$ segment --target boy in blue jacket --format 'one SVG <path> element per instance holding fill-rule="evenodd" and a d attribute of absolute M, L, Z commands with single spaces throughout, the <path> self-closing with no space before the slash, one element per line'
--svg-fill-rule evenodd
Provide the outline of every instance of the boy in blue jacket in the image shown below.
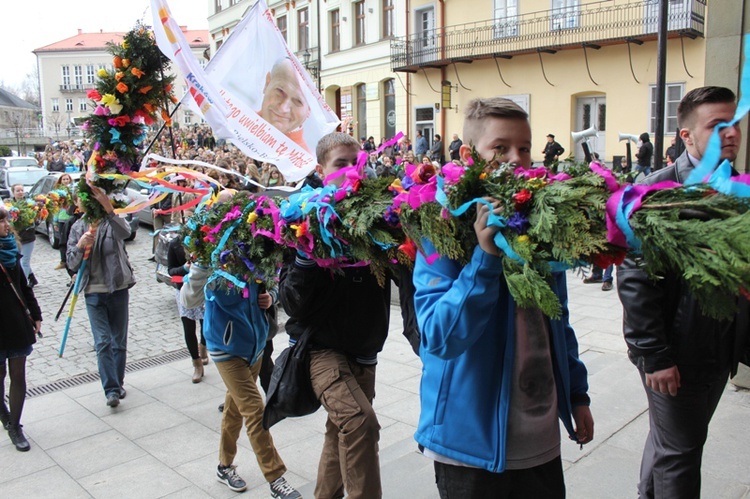
<path fill-rule="evenodd" d="M 187 280 L 180 291 L 180 304 L 188 309 L 203 306 L 205 298 L 204 333 L 208 350 L 227 389 L 222 418 L 218 468 L 216 474 L 217 480 L 227 485 L 232 491 L 239 492 L 246 490 L 247 484 L 237 473 L 233 462 L 237 452 L 237 442 L 244 422 L 247 434 L 263 476 L 269 483 L 272 497 L 280 499 L 297 499 L 302 497 L 283 477 L 287 469 L 275 446 L 270 432 L 262 427 L 262 419 L 265 405 L 257 385 L 257 381 L 268 331 L 268 324 L 263 311 L 273 305 L 276 300 L 276 289 L 265 290 L 252 280 L 247 283 L 249 293 L 247 297 L 237 288 L 228 288 L 220 279 L 210 280 L 212 270 L 198 265 L 191 265 Z"/>
<path fill-rule="evenodd" d="M 426 455 L 434 460 L 437 485 L 441 498 L 528 497 L 563 498 L 565 493 L 560 447 L 560 418 L 571 439 L 583 445 L 593 439 L 593 421 L 589 407 L 587 372 L 578 355 L 578 344 L 568 319 L 565 273 L 555 274 L 551 285 L 560 300 L 563 312 L 559 320 L 549 319 L 539 309 L 518 309 L 503 277 L 502 257 L 492 240 L 497 228 L 486 226 L 490 208 L 479 203 L 474 227 L 479 241 L 468 264 L 463 265 L 443 257 L 430 264 L 419 254 L 414 269 L 415 305 L 419 327 L 422 332 L 420 355 L 424 363 L 421 387 L 421 413 L 415 438 Z M 469 159 L 472 144 L 483 159 L 531 167 L 531 134 L 527 113 L 513 102 L 502 98 L 474 99 L 467 108 L 463 134 L 466 142 L 460 149 L 461 160 Z M 502 206 L 492 199 L 495 214 L 502 213 Z"/>

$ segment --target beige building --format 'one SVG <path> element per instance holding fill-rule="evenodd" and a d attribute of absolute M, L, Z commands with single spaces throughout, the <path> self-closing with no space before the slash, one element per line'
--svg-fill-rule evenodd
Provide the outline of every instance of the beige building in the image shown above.
<path fill-rule="evenodd" d="M 529 112 L 533 136 L 533 159 L 540 162 L 547 134 L 552 133 L 568 153 L 582 160 L 582 148 L 571 139 L 571 132 L 588 130 L 590 148 L 606 160 L 625 153 L 625 141 L 620 141 L 620 134 L 654 133 L 656 124 L 657 36 L 658 2 L 638 0 L 501 0 L 447 1 L 411 0 L 408 15 L 411 20 L 408 34 L 394 41 L 392 55 L 393 70 L 407 76 L 410 114 L 409 129 L 423 130 L 428 137 L 439 132 L 448 143 L 454 133 L 461 134 L 463 109 L 471 99 L 480 96 L 502 96 L 512 99 Z M 705 0 L 671 0 L 668 27 L 665 122 L 665 148 L 675 134 L 677 104 L 686 92 L 705 83 L 707 9 Z"/>
<path fill-rule="evenodd" d="M 406 33 L 406 22 L 402 14 L 406 6 L 405 0 L 304 0 L 290 1 L 269 0 L 267 4 L 276 20 L 276 24 L 291 49 L 317 82 L 326 101 L 347 126 L 347 130 L 357 137 L 375 137 L 377 143 L 382 137 L 390 137 L 407 128 L 406 92 L 402 76 L 391 71 L 391 42 L 395 37 Z M 254 4 L 254 0 L 209 0 L 209 27 L 212 54 L 220 47 L 247 10 Z"/>
<path fill-rule="evenodd" d="M 48 137 L 59 139 L 80 136 L 79 127 L 87 115 L 92 112 L 91 102 L 86 96 L 86 91 L 96 87 L 98 69 L 103 68 L 112 70 L 112 56 L 107 50 L 107 42 L 119 43 L 125 34 L 120 32 L 85 33 L 79 30 L 77 35 L 34 50 L 37 60 L 40 82 L 40 94 L 43 128 Z M 203 65 L 206 61 L 202 55 L 208 47 L 208 32 L 204 30 L 189 30 L 183 26 L 183 31 L 196 57 Z M 187 107 L 180 107 L 173 118 L 173 122 L 182 125 L 190 124 L 196 119 Z M 175 94 L 180 97 L 188 90 L 184 85 L 181 89 L 183 78 L 177 77 L 175 85 Z"/>

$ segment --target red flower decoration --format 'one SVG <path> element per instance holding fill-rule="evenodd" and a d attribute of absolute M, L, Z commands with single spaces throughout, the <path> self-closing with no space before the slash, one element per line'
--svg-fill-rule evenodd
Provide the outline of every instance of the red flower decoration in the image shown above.
<path fill-rule="evenodd" d="M 131 121 L 129 116 L 125 115 L 121 116 L 116 117 L 118 118 L 113 118 L 108 120 L 109 125 L 112 126 L 122 127 L 124 126 Z"/>
<path fill-rule="evenodd" d="M 516 204 L 517 208 L 525 204 L 532 199 L 532 194 L 528 189 L 523 189 L 515 194 L 512 197 Z"/>
<path fill-rule="evenodd" d="M 99 92 L 95 89 L 89 89 L 87 92 L 87 96 L 88 98 L 97 102 L 101 101 L 102 97 Z"/>
<path fill-rule="evenodd" d="M 398 250 L 402 252 L 408 256 L 411 261 L 416 261 L 416 256 L 417 248 L 413 240 L 406 238 L 405 242 L 398 247 Z"/>

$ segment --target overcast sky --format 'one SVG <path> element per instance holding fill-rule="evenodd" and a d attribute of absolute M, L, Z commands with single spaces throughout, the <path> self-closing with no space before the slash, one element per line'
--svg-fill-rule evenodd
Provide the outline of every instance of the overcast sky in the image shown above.
<path fill-rule="evenodd" d="M 128 32 L 139 19 L 149 26 L 153 24 L 149 0 L 37 0 L 3 1 L 3 22 L 0 31 L 0 81 L 10 87 L 19 88 L 25 78 L 36 66 L 36 57 L 31 51 L 76 35 L 79 28 L 86 32 Z M 208 4 L 207 0 L 167 0 L 172 15 L 180 25 L 187 25 L 189 29 L 208 29 Z"/>

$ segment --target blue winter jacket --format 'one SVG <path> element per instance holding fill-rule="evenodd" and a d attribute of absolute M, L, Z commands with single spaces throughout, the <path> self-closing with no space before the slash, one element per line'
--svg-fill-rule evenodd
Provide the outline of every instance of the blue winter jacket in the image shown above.
<path fill-rule="evenodd" d="M 253 281 L 247 283 L 248 297 L 244 297 L 242 291 L 235 288 L 231 289 L 218 285 L 218 279 L 216 285 L 208 284 L 205 288 L 204 334 L 208 350 L 213 360 L 217 362 L 228 360 L 234 357 L 243 357 L 249 364 L 254 364 L 262 354 L 265 347 L 268 331 L 268 323 L 264 312 L 258 305 L 259 286 Z"/>
<path fill-rule="evenodd" d="M 211 279 L 212 271 L 194 263 L 180 291 L 180 300 L 183 307 L 194 308 L 204 305 L 204 333 L 208 350 L 212 358 L 217 362 L 229 360 L 234 357 L 241 357 L 253 365 L 263 353 L 268 333 L 268 323 L 264 312 L 258 305 L 259 285 L 253 281 L 247 283 L 248 296 L 244 298 L 242 290 L 235 288 L 229 289 L 223 278 Z M 274 288 L 268 291 L 275 303 L 277 290 Z"/>
<path fill-rule="evenodd" d="M 422 332 L 420 352 L 423 368 L 420 393 L 421 413 L 415 437 L 418 443 L 436 453 L 469 465 L 498 473 L 505 470 L 507 420 L 515 342 L 515 305 L 502 274 L 502 258 L 487 254 L 477 245 L 469 263 L 463 267 L 458 263 L 442 257 L 429 265 L 420 254 L 414 269 L 415 307 L 419 326 Z M 558 414 L 571 438 L 575 440 L 572 412 L 573 405 L 589 405 L 586 367 L 579 361 L 577 340 L 568 320 L 566 279 L 564 273 L 558 273 L 551 284 L 562 305 L 562 319 L 549 321 L 551 334 L 552 356 L 558 403 Z M 427 244 L 427 254 L 435 250 Z"/>

